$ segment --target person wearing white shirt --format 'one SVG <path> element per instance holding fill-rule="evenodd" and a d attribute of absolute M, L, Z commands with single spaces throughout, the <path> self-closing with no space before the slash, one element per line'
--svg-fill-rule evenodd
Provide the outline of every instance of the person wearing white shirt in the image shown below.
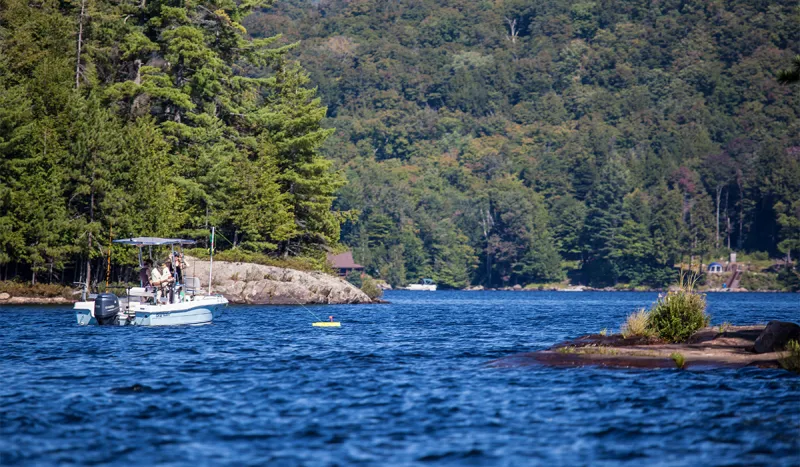
<path fill-rule="evenodd" d="M 156 303 L 160 305 L 160 299 L 166 296 L 169 290 L 169 286 L 175 281 L 171 274 L 169 268 L 170 263 L 167 261 L 156 267 L 153 268 L 151 273 L 150 282 L 152 286 L 157 287 L 156 298 Z"/>

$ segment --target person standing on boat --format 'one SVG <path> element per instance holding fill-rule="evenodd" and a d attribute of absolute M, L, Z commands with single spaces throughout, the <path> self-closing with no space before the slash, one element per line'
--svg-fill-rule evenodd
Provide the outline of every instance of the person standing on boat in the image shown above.
<path fill-rule="evenodd" d="M 152 267 L 152 260 L 148 259 L 144 261 L 144 264 L 140 270 L 139 274 L 140 278 L 140 283 L 141 287 L 147 288 L 150 284 L 150 278 Z"/>
<path fill-rule="evenodd" d="M 174 274 L 175 280 L 177 284 L 183 284 L 183 280 L 182 267 L 183 266 L 182 253 L 176 251 L 173 256 L 173 261 L 172 266 L 173 264 Z"/>
<path fill-rule="evenodd" d="M 139 275 L 141 287 L 143 287 L 146 292 L 150 292 L 155 289 L 151 286 L 151 276 L 153 263 L 151 259 L 147 259 L 140 270 Z M 146 303 L 147 301 L 146 297 L 140 298 L 140 303 Z"/>

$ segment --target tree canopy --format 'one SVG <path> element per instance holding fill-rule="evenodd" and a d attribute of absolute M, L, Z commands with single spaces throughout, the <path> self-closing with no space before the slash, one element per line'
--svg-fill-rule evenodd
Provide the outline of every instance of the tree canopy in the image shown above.
<path fill-rule="evenodd" d="M 0 226 L 0 266 L 29 269 L 33 281 L 44 270 L 58 274 L 81 257 L 87 263 L 80 275 L 92 281 L 91 265 L 106 252 L 109 237 L 131 235 L 206 238 L 212 225 L 233 246 L 269 254 L 321 256 L 338 243 L 342 214 L 330 210 L 336 193 L 345 180 L 318 151 L 331 132 L 320 125 L 326 111 L 310 85 L 308 75 L 288 53 L 295 44 L 278 44 L 278 36 L 252 39 L 240 22 L 253 10 L 270 5 L 268 0 L 201 2 L 169 0 L 110 1 L 106 0 L 37 1 L 0 0 Z"/>
<path fill-rule="evenodd" d="M 498 286 L 571 280 L 585 284 L 663 286 L 673 278 L 678 262 L 697 262 L 735 250 L 797 259 L 800 222 L 800 98 L 796 81 L 800 13 L 794 1 L 604 0 L 280 0 L 188 2 L 175 0 L 0 0 L 0 273 L 35 278 L 46 272 L 63 280 L 69 268 L 85 277 L 101 259 L 111 235 L 168 235 L 204 239 L 215 225 L 225 245 L 278 256 L 309 255 L 318 258 L 342 241 L 371 273 L 399 286 L 429 276 L 444 286 Z"/>
<path fill-rule="evenodd" d="M 507 0 L 495 1 L 439 0 L 287 0 L 244 21 L 255 37 L 271 37 L 280 32 L 287 44 L 300 39 L 302 46 L 291 51 L 305 65 L 329 112 L 323 126 L 336 129 L 322 150 L 345 173 L 350 184 L 340 189 L 335 207 L 359 212 L 358 219 L 343 226 L 342 239 L 369 270 L 398 286 L 425 276 L 454 287 L 470 283 L 496 286 L 560 280 L 568 272 L 574 281 L 595 285 L 626 283 L 661 287 L 672 279 L 676 262 L 721 256 L 730 250 L 765 252 L 775 257 L 796 249 L 797 196 L 800 189 L 800 99 L 796 85 L 782 85 L 778 78 L 791 81 L 798 49 L 800 14 L 795 1 L 733 1 Z"/>

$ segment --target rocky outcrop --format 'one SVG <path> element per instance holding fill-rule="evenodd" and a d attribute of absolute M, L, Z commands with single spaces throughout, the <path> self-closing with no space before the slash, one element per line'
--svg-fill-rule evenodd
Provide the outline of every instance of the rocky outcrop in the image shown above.
<path fill-rule="evenodd" d="M 783 350 L 790 340 L 800 340 L 800 327 L 796 323 L 776 321 L 770 321 L 764 330 L 755 341 L 754 346 L 755 353 L 765 353 Z"/>
<path fill-rule="evenodd" d="M 63 297 L 23 297 L 11 296 L 6 293 L 4 294 L 0 294 L 0 306 L 5 305 L 57 305 L 72 304 L 76 302 L 76 299 L 70 299 Z"/>
<path fill-rule="evenodd" d="M 620 335 L 588 335 L 556 345 L 546 350 L 513 355 L 489 362 L 491 366 L 510 367 L 537 365 L 560 366 L 594 366 L 620 368 L 686 368 L 701 369 L 727 367 L 736 368 L 751 366 L 766 368 L 779 368 L 778 359 L 782 357 L 781 350 L 785 344 L 776 343 L 790 340 L 794 328 L 800 328 L 792 323 L 770 322 L 770 325 L 744 326 L 709 327 L 699 330 L 684 344 L 668 344 L 655 338 L 639 337 L 624 338 Z M 769 349 L 759 354 L 754 344 L 759 341 Z"/>
<path fill-rule="evenodd" d="M 320 272 L 307 272 L 284 268 L 247 263 L 239 263 L 220 261 L 213 262 L 212 292 L 219 293 L 226 297 L 231 303 L 246 304 L 264 304 L 285 305 L 308 304 L 353 304 L 372 303 L 371 299 L 363 292 L 343 279 Z M 209 262 L 187 256 L 187 265 L 184 272 L 186 276 L 198 277 L 203 288 L 207 290 L 209 274 Z"/>

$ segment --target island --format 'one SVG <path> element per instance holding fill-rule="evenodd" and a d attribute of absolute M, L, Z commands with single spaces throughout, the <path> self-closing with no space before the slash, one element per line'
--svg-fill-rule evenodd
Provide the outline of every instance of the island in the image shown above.
<path fill-rule="evenodd" d="M 705 369 L 754 367 L 763 368 L 786 368 L 782 361 L 789 358 L 789 352 L 783 351 L 791 342 L 800 338 L 800 326 L 791 322 L 770 321 L 767 325 L 725 326 L 705 327 L 697 331 L 684 343 L 670 343 L 652 336 L 637 336 L 625 337 L 621 334 L 608 335 L 596 334 L 586 335 L 557 344 L 545 350 L 517 354 L 491 361 L 489 365 L 495 367 L 516 367 L 538 365 L 562 367 L 593 366 L 611 368 L 673 368 L 701 370 Z"/>

